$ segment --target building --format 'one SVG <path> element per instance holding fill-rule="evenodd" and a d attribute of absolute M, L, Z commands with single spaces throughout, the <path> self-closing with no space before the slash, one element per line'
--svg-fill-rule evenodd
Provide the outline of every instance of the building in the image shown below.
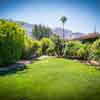
<path fill-rule="evenodd" d="M 91 33 L 87 34 L 75 39 L 75 40 L 79 40 L 83 42 L 83 43 L 87 42 L 91 42 L 90 43 L 95 41 L 95 40 L 100 38 L 100 33 Z"/>

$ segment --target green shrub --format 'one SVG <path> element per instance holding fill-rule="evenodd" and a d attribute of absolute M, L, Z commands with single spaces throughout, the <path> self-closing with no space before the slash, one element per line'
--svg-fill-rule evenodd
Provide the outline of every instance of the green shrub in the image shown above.
<path fill-rule="evenodd" d="M 35 57 L 36 56 L 40 56 L 42 54 L 41 45 L 39 41 L 38 40 L 34 40 L 30 37 L 26 35 L 25 36 L 24 40 L 24 44 L 23 51 L 22 58 L 27 59 L 28 59 L 33 56 Z"/>
<path fill-rule="evenodd" d="M 87 59 L 89 54 L 89 47 L 88 49 L 89 43 L 88 45 L 86 44 L 81 44 L 80 48 L 76 51 L 77 53 L 77 57 L 81 58 L 82 59 Z"/>
<path fill-rule="evenodd" d="M 25 31 L 20 27 L 16 24 L 16 23 L 3 20 L 0 20 L 0 66 L 3 66 L 14 63 L 20 59 L 22 52 L 22 48 L 24 44 L 24 35 Z"/>
<path fill-rule="evenodd" d="M 100 39 L 99 39 L 95 41 L 92 45 L 90 50 L 89 59 L 91 60 L 95 60 L 99 62 L 100 64 Z"/>
<path fill-rule="evenodd" d="M 39 47 L 36 53 L 36 56 L 41 56 L 42 54 L 42 49 L 43 48 Z"/>
<path fill-rule="evenodd" d="M 30 57 L 33 53 L 32 49 L 33 45 L 33 39 L 30 37 L 26 35 L 25 34 L 24 40 L 24 44 L 23 48 L 22 57 L 23 58 L 25 59 Z"/>
<path fill-rule="evenodd" d="M 59 37 L 59 36 L 54 34 L 54 35 L 51 36 L 51 40 L 53 41 L 54 45 L 55 45 L 54 50 L 57 56 L 63 56 L 64 53 L 65 41 Z"/>
<path fill-rule="evenodd" d="M 83 45 L 78 41 L 69 41 L 65 43 L 67 44 L 66 45 L 64 51 L 65 56 L 77 56 L 77 50 L 79 50 L 81 45 Z"/>
<path fill-rule="evenodd" d="M 42 53 L 44 54 L 48 54 L 50 50 L 51 48 L 51 51 L 54 47 L 54 43 L 50 40 L 52 39 L 45 38 L 42 38 L 41 41 Z"/>
<path fill-rule="evenodd" d="M 64 51 L 65 56 L 74 57 L 76 57 L 82 59 L 88 59 L 88 58 L 90 51 L 91 44 L 83 44 L 79 41 L 67 41 L 66 44 Z"/>
<path fill-rule="evenodd" d="M 54 56 L 55 54 L 55 48 L 54 50 L 55 45 L 53 43 L 46 51 L 49 56 Z"/>
<path fill-rule="evenodd" d="M 33 55 L 38 56 L 40 56 L 42 54 L 41 43 L 39 41 L 35 40 L 34 39 L 32 49 Z"/>

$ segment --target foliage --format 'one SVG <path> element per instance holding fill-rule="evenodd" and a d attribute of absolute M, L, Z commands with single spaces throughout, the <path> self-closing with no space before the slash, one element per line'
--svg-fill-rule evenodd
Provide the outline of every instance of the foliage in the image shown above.
<path fill-rule="evenodd" d="M 0 20 L 0 65 L 2 66 L 7 65 L 13 63 L 14 63 L 21 58 L 28 58 L 34 56 L 39 56 L 43 54 L 53 55 L 60 56 L 71 57 L 75 57 L 83 59 L 95 60 L 99 62 L 100 62 L 100 39 L 96 40 L 94 43 L 90 44 L 90 43 L 85 44 L 87 43 L 82 44 L 82 42 L 73 40 L 70 40 L 66 41 L 60 38 L 61 37 L 55 34 L 52 34 L 51 29 L 47 27 L 40 25 L 34 25 L 33 30 L 33 35 L 36 39 L 37 40 L 33 40 L 33 38 L 29 36 L 26 35 L 24 30 L 17 24 L 12 21 L 1 19 Z M 62 17 L 61 19 L 63 23 L 67 20 L 66 18 Z M 50 39 L 48 38 L 50 35 Z M 41 39 L 40 41 L 38 40 Z"/>
<path fill-rule="evenodd" d="M 96 40 L 92 45 L 90 50 L 89 59 L 92 60 L 90 59 L 95 60 L 99 62 L 100 62 L 100 39 Z"/>
<path fill-rule="evenodd" d="M 55 48 L 54 50 L 55 46 L 53 43 L 52 43 L 50 47 L 46 50 L 48 55 L 50 56 L 54 56 L 55 54 Z"/>
<path fill-rule="evenodd" d="M 62 16 L 60 19 L 62 23 L 65 23 L 67 20 L 66 16 Z"/>
<path fill-rule="evenodd" d="M 29 36 L 26 35 L 24 38 L 24 44 L 23 51 L 22 58 L 27 59 L 33 56 L 38 56 L 42 54 L 41 45 L 39 41 L 38 40 L 34 40 Z"/>
<path fill-rule="evenodd" d="M 33 55 L 38 56 L 40 56 L 42 53 L 41 43 L 39 41 L 35 40 L 34 39 L 32 49 Z"/>
<path fill-rule="evenodd" d="M 68 41 L 66 42 L 65 51 L 64 49 L 65 56 L 76 57 L 82 59 L 88 59 L 89 54 L 90 50 L 90 46 L 92 45 L 88 44 L 83 44 L 79 41 Z"/>
<path fill-rule="evenodd" d="M 22 58 L 30 58 L 28 57 L 32 56 L 33 53 L 32 49 L 33 45 L 33 39 L 30 37 L 26 35 L 25 35 L 24 39 L 24 43 L 22 55 Z"/>
<path fill-rule="evenodd" d="M 51 36 L 51 39 L 55 45 L 55 48 L 54 49 L 57 56 L 63 56 L 64 51 L 63 53 L 65 45 L 65 41 L 60 38 L 59 36 L 54 34 L 54 35 Z"/>
<path fill-rule="evenodd" d="M 82 44 L 81 44 L 80 48 L 76 51 L 77 53 L 77 57 L 78 57 L 82 59 L 87 59 L 89 54 L 89 47 L 88 46 L 90 45 Z"/>
<path fill-rule="evenodd" d="M 0 20 L 0 65 L 2 66 L 14 63 L 18 60 L 20 59 L 22 52 L 22 48 L 24 44 L 24 35 L 25 31 L 16 24 L 17 23 L 6 21 L 8 20 Z"/>
<path fill-rule="evenodd" d="M 66 44 L 64 52 L 65 56 L 77 56 L 77 50 L 79 50 L 79 49 L 81 45 L 82 44 L 78 41 L 67 41 Z"/>
<path fill-rule="evenodd" d="M 52 39 L 46 38 L 42 38 L 41 41 L 42 52 L 43 54 L 47 54 L 51 52 L 54 48 L 54 43 L 50 40 Z"/>
<path fill-rule="evenodd" d="M 64 33 L 64 25 L 67 20 L 66 16 L 62 16 L 60 19 L 61 23 L 62 21 L 63 27 L 63 40 L 65 36 Z"/>
<path fill-rule="evenodd" d="M 51 29 L 48 27 L 46 27 L 40 24 L 41 25 L 34 25 L 33 30 L 32 28 L 32 33 L 33 37 L 34 37 L 39 40 L 44 37 L 49 37 L 52 33 Z"/>

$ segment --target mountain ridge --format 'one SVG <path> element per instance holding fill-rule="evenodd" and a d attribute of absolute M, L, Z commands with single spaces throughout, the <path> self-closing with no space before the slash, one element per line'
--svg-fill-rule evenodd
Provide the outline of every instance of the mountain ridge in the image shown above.
<path fill-rule="evenodd" d="M 72 32 L 72 30 L 66 29 L 64 29 L 64 31 L 65 37 L 63 38 L 67 39 L 74 38 L 72 39 L 77 38 L 78 38 L 84 35 L 85 35 L 85 33 L 77 32 Z M 19 21 L 13 21 L 15 22 L 21 25 L 23 29 L 24 28 L 26 30 L 28 35 L 31 36 L 32 36 L 32 29 L 34 25 L 35 24 L 31 24 L 27 22 Z M 57 28 L 51 28 L 52 32 L 57 35 L 59 35 L 62 39 L 63 35 L 62 37 L 63 33 L 63 29 L 59 27 L 55 27 Z M 10 20 L 12 21 L 14 20 Z"/>
<path fill-rule="evenodd" d="M 74 38 L 78 38 L 85 34 L 86 33 L 76 32 L 72 32 L 71 30 L 65 29 L 64 28 L 65 39 Z M 20 25 L 29 33 L 27 34 L 31 36 L 32 34 L 32 29 L 34 25 L 34 24 L 25 23 Z M 57 27 L 53 29 L 51 28 L 53 33 L 60 36 L 62 39 L 62 35 L 63 29 L 59 27 Z"/>

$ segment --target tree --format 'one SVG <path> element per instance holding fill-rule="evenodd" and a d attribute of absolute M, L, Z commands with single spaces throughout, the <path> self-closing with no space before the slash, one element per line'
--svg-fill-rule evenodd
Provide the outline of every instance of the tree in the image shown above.
<path fill-rule="evenodd" d="M 25 31 L 20 27 L 16 24 L 16 23 L 5 20 L 0 20 L 0 66 L 3 66 L 14 63 L 19 60 L 22 54 L 22 49 L 24 45 L 24 39 Z"/>
<path fill-rule="evenodd" d="M 52 33 L 51 29 L 48 27 L 42 26 L 44 25 L 38 24 L 40 25 L 34 25 L 33 30 L 32 28 L 32 33 L 33 37 L 34 37 L 39 40 L 44 37 L 49 37 Z"/>
<path fill-rule="evenodd" d="M 65 36 L 64 33 L 64 25 L 67 20 L 66 16 L 62 16 L 60 19 L 61 23 L 62 21 L 63 27 L 63 40 Z"/>
<path fill-rule="evenodd" d="M 33 53 L 32 46 L 33 48 L 33 39 L 25 34 L 24 39 L 24 45 L 22 50 L 22 54 L 21 58 L 23 59 L 27 59 L 31 57 Z"/>
<path fill-rule="evenodd" d="M 55 45 L 55 48 L 54 49 L 57 56 L 63 56 L 64 52 L 63 49 L 64 51 L 65 44 L 64 40 L 60 38 L 61 37 L 55 34 L 51 36 L 51 39 Z"/>
<path fill-rule="evenodd" d="M 47 38 L 46 39 L 45 37 L 41 39 L 41 44 L 42 50 L 42 54 L 48 54 L 48 52 L 54 49 L 54 44 L 51 39 Z"/>

